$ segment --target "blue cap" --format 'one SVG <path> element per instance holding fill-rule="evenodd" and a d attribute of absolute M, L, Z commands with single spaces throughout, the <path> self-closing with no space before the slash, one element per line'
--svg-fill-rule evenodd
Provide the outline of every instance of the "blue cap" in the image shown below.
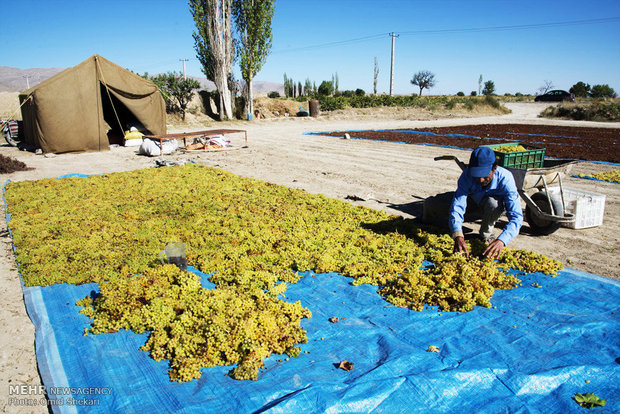
<path fill-rule="evenodd" d="M 470 157 L 469 166 L 469 172 L 472 177 L 485 177 L 489 175 L 496 160 L 495 152 L 491 148 L 484 146 L 480 146 L 473 151 Z"/>

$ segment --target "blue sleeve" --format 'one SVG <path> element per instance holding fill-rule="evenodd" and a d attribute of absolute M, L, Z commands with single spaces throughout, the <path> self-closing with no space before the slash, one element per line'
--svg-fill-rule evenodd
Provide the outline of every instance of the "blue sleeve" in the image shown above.
<path fill-rule="evenodd" d="M 462 231 L 462 225 L 464 221 L 464 216 L 467 206 L 468 188 L 467 175 L 465 171 L 460 176 L 454 198 L 451 205 L 449 221 L 449 228 L 451 236 L 455 231 Z"/>
<path fill-rule="evenodd" d="M 509 171 L 503 178 L 503 187 L 502 189 L 504 204 L 506 211 L 506 215 L 509 221 L 498 238 L 500 240 L 506 245 L 515 237 L 518 235 L 523 221 L 523 214 L 517 188 L 512 174 Z"/>

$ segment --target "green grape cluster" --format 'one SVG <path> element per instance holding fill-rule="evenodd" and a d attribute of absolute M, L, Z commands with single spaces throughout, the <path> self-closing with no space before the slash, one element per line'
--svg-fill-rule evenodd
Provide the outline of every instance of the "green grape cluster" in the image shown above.
<path fill-rule="evenodd" d="M 617 183 L 620 183 L 620 170 L 611 170 L 613 171 L 604 172 L 589 174 L 582 174 L 582 173 L 577 176 L 581 177 L 587 177 L 594 178 L 599 180 Z"/>
<path fill-rule="evenodd" d="M 379 293 L 394 305 L 420 309 L 424 304 L 439 305 L 444 310 L 469 310 L 475 305 L 488 306 L 494 290 L 512 288 L 518 281 L 500 270 L 507 268 L 554 274 L 562 267 L 559 263 L 531 252 L 504 250 L 498 262 L 480 259 L 485 244 L 472 241 L 469 247 L 473 258 L 465 261 L 461 254 L 454 254 L 452 238 L 422 229 L 412 220 L 298 190 L 233 175 L 221 170 L 190 164 L 179 166 L 108 174 L 83 178 L 75 177 L 8 183 L 5 192 L 17 259 L 25 286 L 99 282 L 101 293 L 94 300 L 82 299 L 83 313 L 94 319 L 90 332 L 96 334 L 126 329 L 136 332 L 152 332 L 145 347 L 156 360 L 170 359 L 172 379 L 184 381 L 198 376 L 202 366 L 238 364 L 232 375 L 236 378 L 254 378 L 265 357 L 271 353 L 296 353 L 294 345 L 306 339 L 298 329 L 298 318 L 310 316 L 308 311 L 277 299 L 289 283 L 297 283 L 301 271 L 336 272 L 354 279 L 353 285 L 370 284 L 378 286 Z M 170 266 L 160 266 L 159 252 L 170 241 L 186 242 L 188 264 L 213 275 L 209 279 L 218 287 L 210 291 L 203 290 L 195 275 L 175 273 Z M 424 260 L 433 262 L 434 266 L 422 267 Z"/>
<path fill-rule="evenodd" d="M 539 272 L 549 275 L 556 276 L 563 267 L 563 265 L 558 261 L 532 251 L 520 250 L 516 250 L 509 248 L 504 248 L 500 257 L 499 266 L 506 269 L 515 269 L 520 270 L 526 273 Z"/>
<path fill-rule="evenodd" d="M 400 307 L 406 307 L 418 311 L 422 310 L 425 304 L 438 305 L 443 311 L 459 311 L 464 312 L 472 310 L 475 305 L 487 307 L 491 306 L 490 300 L 494 293 L 495 289 L 510 289 L 517 285 L 520 280 L 499 270 L 494 262 L 490 259 L 481 259 L 475 256 L 476 250 L 482 251 L 479 247 L 469 245 L 473 255 L 469 258 L 460 253 L 452 253 L 452 243 L 448 250 L 445 238 L 430 238 L 429 245 L 429 256 L 443 258 L 428 268 L 402 274 L 380 289 L 379 293 L 389 302 Z"/>
<path fill-rule="evenodd" d="M 163 265 L 147 270 L 142 274 L 101 283 L 98 296 L 82 298 L 77 304 L 84 308 L 79 312 L 93 319 L 92 325 L 85 333 L 101 334 L 126 329 L 139 334 L 149 331 L 150 335 L 142 350 L 148 351 L 154 360 L 159 361 L 167 359 L 170 363 L 169 375 L 171 380 L 183 382 L 201 377 L 200 368 L 207 367 L 236 365 L 229 375 L 236 379 L 256 379 L 264 359 L 273 353 L 297 356 L 300 350 L 295 344 L 307 342 L 306 332 L 300 326 L 301 319 L 311 317 L 311 312 L 299 303 L 290 303 L 277 299 L 277 294 L 284 291 L 280 284 L 272 292 L 252 287 L 238 288 L 223 286 L 210 290 L 201 287 L 200 279 L 196 274 L 180 271 L 175 265 Z"/>
<path fill-rule="evenodd" d="M 495 151 L 505 153 L 518 152 L 527 151 L 527 149 L 522 145 L 512 145 L 514 146 L 508 145 L 501 145 L 503 146 L 495 147 L 492 149 Z"/>

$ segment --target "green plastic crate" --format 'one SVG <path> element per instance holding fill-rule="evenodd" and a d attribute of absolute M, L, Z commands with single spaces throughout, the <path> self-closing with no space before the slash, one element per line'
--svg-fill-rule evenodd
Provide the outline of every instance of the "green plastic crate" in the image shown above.
<path fill-rule="evenodd" d="M 545 148 L 530 145 L 518 142 L 511 143 L 487 145 L 486 146 L 494 150 L 498 166 L 522 169 L 533 168 L 543 168 L 545 152 Z M 496 148 L 510 146 L 517 146 L 520 145 L 526 148 L 526 151 L 506 152 L 500 152 L 496 150 Z"/>

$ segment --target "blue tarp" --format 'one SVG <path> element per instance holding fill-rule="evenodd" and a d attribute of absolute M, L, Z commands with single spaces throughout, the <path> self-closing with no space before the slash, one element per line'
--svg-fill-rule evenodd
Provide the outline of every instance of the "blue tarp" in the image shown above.
<path fill-rule="evenodd" d="M 285 361 L 286 355 L 273 355 L 267 359 L 257 381 L 238 381 L 225 376 L 231 367 L 204 368 L 202 378 L 188 383 L 170 383 L 165 362 L 156 362 L 138 348 L 147 340 L 147 334 L 139 335 L 124 331 L 108 334 L 82 336 L 91 321 L 80 313 L 74 302 L 98 289 L 96 284 L 77 286 L 64 284 L 47 287 L 24 287 L 27 310 L 35 325 L 37 359 L 45 387 L 79 387 L 72 397 L 49 395 L 66 403 L 52 408 L 56 412 L 137 412 L 197 413 L 210 412 L 357 412 L 480 412 L 485 413 L 508 412 L 584 412 L 572 399 L 575 394 L 591 392 L 608 401 L 602 412 L 620 412 L 620 283 L 567 268 L 555 279 L 541 274 L 521 275 L 522 286 L 511 290 L 497 291 L 492 300 L 493 308 L 477 308 L 467 313 L 441 312 L 433 306 L 419 312 L 395 307 L 384 301 L 371 285 L 351 286 L 351 279 L 332 273 L 322 275 L 306 272 L 299 283 L 289 286 L 285 299 L 302 303 L 312 311 L 313 317 L 301 322 L 309 337 L 299 357 Z M 355 363 L 351 371 L 338 370 L 337 365 L 342 359 Z M 72 399 L 97 404 L 87 408 L 66 405 Z M 103 395 L 79 395 L 85 387 L 96 387 Z M 430 344 L 439 347 L 440 353 L 426 352 Z M 328 322 L 331 317 L 341 318 L 339 323 Z"/>
<path fill-rule="evenodd" d="M 273 355 L 266 360 L 258 381 L 238 381 L 225 376 L 231 367 L 204 368 L 200 379 L 185 383 L 170 383 L 167 362 L 156 362 L 140 349 L 149 335 L 122 331 L 108 334 L 82 336 L 92 320 L 80 314 L 76 301 L 98 290 L 98 284 L 76 285 L 61 284 L 45 287 L 22 287 L 27 311 L 36 329 L 35 346 L 39 370 L 54 413 L 155 413 L 244 413 L 248 412 L 413 413 L 445 412 L 580 413 L 585 411 L 572 400 L 574 394 L 591 392 L 608 401 L 606 406 L 593 411 L 620 413 L 620 282 L 572 269 L 566 269 L 554 278 L 540 274 L 517 275 L 522 281 L 520 288 L 496 291 L 490 308 L 477 307 L 468 313 L 441 312 L 434 306 L 419 312 L 398 308 L 382 300 L 373 285 L 351 286 L 352 279 L 333 273 L 323 274 L 305 273 L 299 283 L 288 286 L 285 301 L 300 301 L 314 316 L 301 322 L 309 338 L 299 357 L 285 360 L 286 355 Z M 343 359 L 355 364 L 350 372 L 336 367 Z M 205 288 L 213 288 L 207 276 L 190 267 L 190 271 L 200 274 Z M 439 347 L 439 353 L 426 352 L 430 345 Z M 328 322 L 331 317 L 341 318 L 337 323 Z"/>
<path fill-rule="evenodd" d="M 596 181 L 611 183 L 616 184 L 620 184 L 620 183 L 612 181 L 598 179 L 590 176 L 580 176 L 576 174 L 573 174 L 572 177 L 583 179 L 591 180 Z"/>

